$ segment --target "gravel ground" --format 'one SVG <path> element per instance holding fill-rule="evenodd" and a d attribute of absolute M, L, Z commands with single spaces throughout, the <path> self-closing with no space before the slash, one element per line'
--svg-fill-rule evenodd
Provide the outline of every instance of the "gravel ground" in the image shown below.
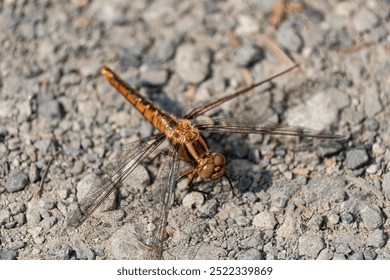
<path fill-rule="evenodd" d="M 389 224 L 390 200 L 390 127 L 389 123 L 390 83 L 388 76 L 390 69 L 390 4 L 389 0 L 355 1 L 293 1 L 286 4 L 284 18 L 278 18 L 273 1 L 256 0 L 240 1 L 190 1 L 160 0 L 140 1 L 66 0 L 0 0 L 0 195 L 0 259 L 120 259 L 149 258 L 148 252 L 136 239 L 137 223 L 145 233 L 151 230 L 148 194 L 155 180 L 163 155 L 136 169 L 119 190 L 105 203 L 103 211 L 97 211 L 72 236 L 65 232 L 67 213 L 91 186 L 93 180 L 125 143 L 154 134 L 154 130 L 99 74 L 100 66 L 108 65 L 162 107 L 177 115 L 199 102 L 204 102 L 270 76 L 289 67 L 287 60 L 272 50 L 271 38 L 294 61 L 300 64 L 302 71 L 293 71 L 274 81 L 272 89 L 264 94 L 258 90 L 225 104 L 210 113 L 215 116 L 236 116 L 261 120 L 263 113 L 282 123 L 326 130 L 346 135 L 346 142 L 310 141 L 286 137 L 226 135 L 209 137 L 210 146 L 226 155 L 228 162 L 228 173 L 233 182 L 235 197 L 225 180 L 203 183 L 198 186 L 211 192 L 206 198 L 198 192 L 187 192 L 180 183 L 169 216 L 164 259 L 390 259 Z"/>

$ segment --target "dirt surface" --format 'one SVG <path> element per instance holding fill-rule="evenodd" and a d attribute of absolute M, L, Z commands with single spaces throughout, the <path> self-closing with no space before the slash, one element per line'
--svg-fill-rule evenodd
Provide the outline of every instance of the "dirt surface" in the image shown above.
<path fill-rule="evenodd" d="M 169 1 L 114 1 L 94 0 L 20 1 L 6 0 L 0 3 L 0 259 L 142 259 L 151 257 L 148 248 L 137 238 L 153 233 L 154 202 L 157 198 L 153 190 L 158 178 L 157 174 L 166 154 L 149 159 L 124 180 L 121 187 L 72 235 L 65 230 L 68 213 L 94 184 L 94 180 L 117 158 L 123 158 L 128 143 L 155 134 L 153 127 L 99 75 L 100 66 L 107 65 L 164 109 L 179 116 L 196 104 L 209 101 L 264 79 L 297 63 L 301 66 L 268 84 L 270 91 L 254 90 L 205 114 L 218 118 L 237 117 L 262 122 L 266 116 L 274 121 L 345 135 L 345 141 L 326 141 L 264 135 L 207 135 L 210 148 L 226 154 L 233 192 L 226 179 L 195 184 L 209 195 L 187 191 L 184 179 L 175 190 L 175 200 L 170 209 L 163 258 L 171 259 L 390 259 L 389 226 L 390 200 L 390 127 L 389 123 L 390 83 L 390 2 L 386 0 L 360 1 Z"/>

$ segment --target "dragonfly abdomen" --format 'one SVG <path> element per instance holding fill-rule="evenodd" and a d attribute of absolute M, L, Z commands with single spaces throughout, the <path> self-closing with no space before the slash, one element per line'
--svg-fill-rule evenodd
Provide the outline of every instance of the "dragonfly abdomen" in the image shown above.
<path fill-rule="evenodd" d="M 177 126 L 176 118 L 167 112 L 153 104 L 150 100 L 140 94 L 127 83 L 118 77 L 109 67 L 105 66 L 101 68 L 101 73 L 109 83 L 129 101 L 150 123 L 157 129 L 161 132 L 165 133 L 167 130 L 172 129 Z"/>

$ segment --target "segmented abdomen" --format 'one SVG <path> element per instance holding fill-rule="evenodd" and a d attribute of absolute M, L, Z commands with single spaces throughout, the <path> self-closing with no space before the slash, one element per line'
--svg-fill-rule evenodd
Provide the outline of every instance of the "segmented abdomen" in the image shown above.
<path fill-rule="evenodd" d="M 122 80 L 107 66 L 103 66 L 100 71 L 107 81 L 131 103 L 153 126 L 161 132 L 166 133 L 167 130 L 171 130 L 175 128 L 177 124 L 176 118 L 167 112 L 153 104 L 150 100 L 142 96 L 128 84 Z"/>

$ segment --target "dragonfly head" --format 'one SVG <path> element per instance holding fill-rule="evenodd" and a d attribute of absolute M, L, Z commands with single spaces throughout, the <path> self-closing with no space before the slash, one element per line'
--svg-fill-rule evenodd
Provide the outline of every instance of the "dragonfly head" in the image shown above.
<path fill-rule="evenodd" d="M 226 170 L 226 161 L 225 157 L 221 154 L 216 152 L 210 152 L 206 154 L 205 158 L 205 162 L 198 173 L 201 178 L 204 179 L 214 179 L 212 180 L 218 179 L 223 176 Z"/>

